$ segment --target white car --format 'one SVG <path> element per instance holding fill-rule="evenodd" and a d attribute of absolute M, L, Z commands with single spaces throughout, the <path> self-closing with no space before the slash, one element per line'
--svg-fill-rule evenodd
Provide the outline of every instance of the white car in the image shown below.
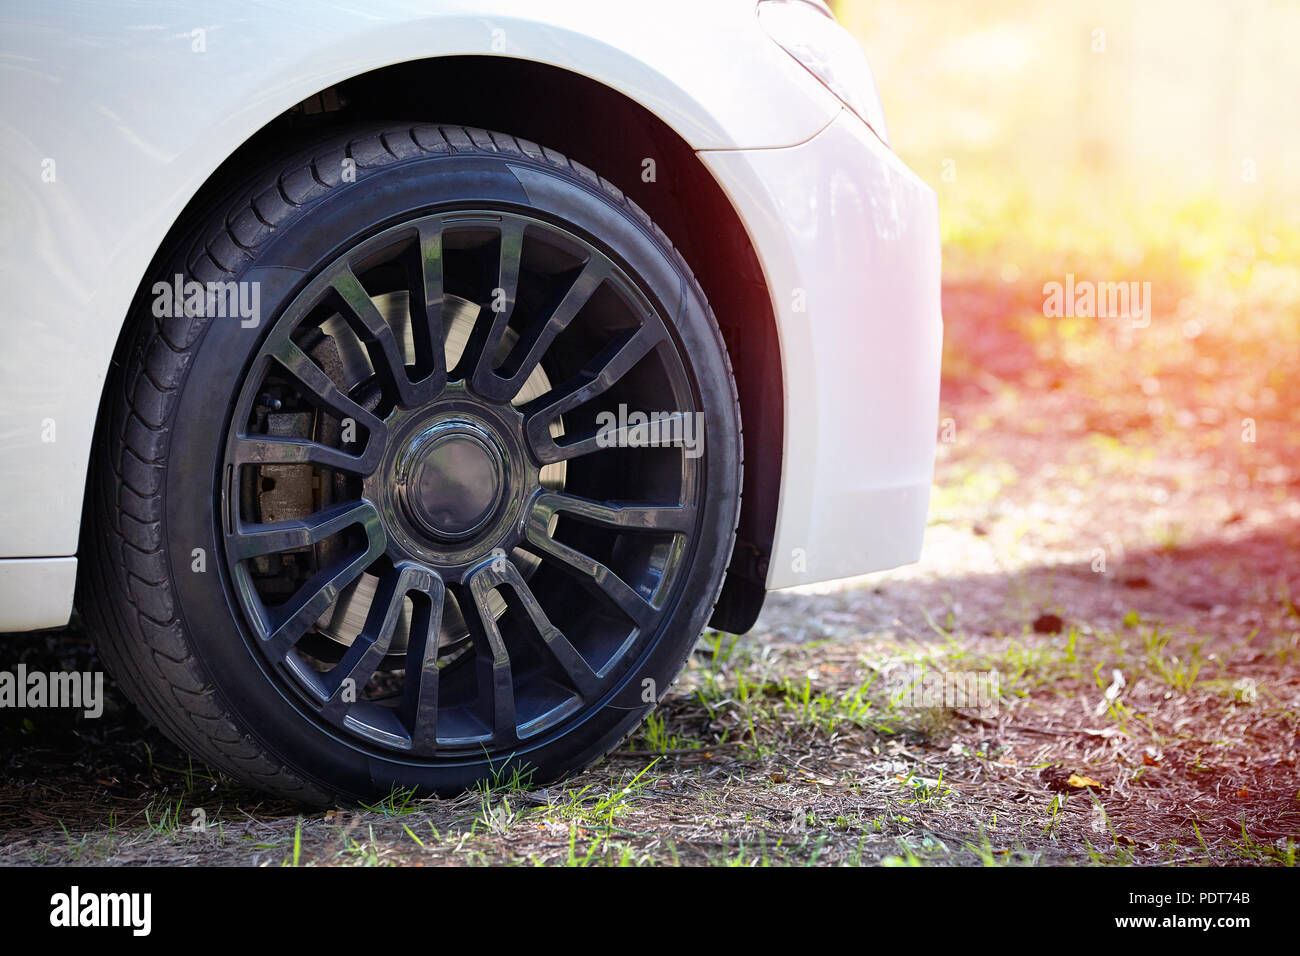
<path fill-rule="evenodd" d="M 1 14 L 4 317 L 0 346 L 0 632 L 65 625 L 75 602 L 117 682 L 167 735 L 210 764 L 271 793 L 316 803 L 371 797 L 398 785 L 443 794 L 516 772 L 538 784 L 588 765 L 624 739 L 666 692 L 705 625 L 741 633 L 752 625 L 768 590 L 898 566 L 918 558 L 932 477 L 941 340 L 937 197 L 893 154 L 867 60 L 823 4 L 809 0 L 661 0 L 647 7 L 596 0 L 370 0 L 363 4 L 203 0 L 150 4 L 17 1 Z"/>

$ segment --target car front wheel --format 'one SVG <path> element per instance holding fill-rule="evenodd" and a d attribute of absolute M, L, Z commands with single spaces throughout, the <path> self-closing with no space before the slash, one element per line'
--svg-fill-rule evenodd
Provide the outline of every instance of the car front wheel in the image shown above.
<path fill-rule="evenodd" d="M 315 803 L 372 798 L 402 786 L 446 795 L 503 775 L 541 784 L 590 764 L 633 731 L 681 669 L 717 598 L 737 523 L 742 455 L 737 397 L 726 350 L 702 291 L 663 233 L 611 184 L 551 150 L 495 132 L 425 125 L 356 128 L 255 172 L 163 253 L 124 336 L 101 415 L 92 464 L 79 599 L 105 661 L 125 691 L 175 742 L 235 777 L 276 794 Z"/>

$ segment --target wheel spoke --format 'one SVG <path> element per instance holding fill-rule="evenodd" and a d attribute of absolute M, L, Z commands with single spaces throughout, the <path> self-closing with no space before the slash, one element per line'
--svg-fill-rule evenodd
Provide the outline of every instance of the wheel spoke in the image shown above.
<path fill-rule="evenodd" d="M 546 533 L 545 525 L 538 525 L 536 511 L 528 519 L 527 539 L 535 549 L 550 557 L 575 577 L 588 592 L 609 602 L 631 620 L 638 628 L 642 628 L 650 622 L 657 610 L 653 605 L 632 588 L 610 568 L 593 558 L 557 541 Z"/>
<path fill-rule="evenodd" d="M 603 261 L 592 257 L 582 268 L 551 308 L 542 310 L 509 353 L 499 372 L 494 372 L 480 364 L 476 372 L 475 389 L 492 400 L 504 402 L 513 398 L 521 389 L 555 339 L 563 332 L 611 273 Z"/>
<path fill-rule="evenodd" d="M 418 364 L 429 369 L 427 376 L 415 384 L 421 390 L 436 395 L 446 385 L 447 373 L 444 343 L 445 333 L 442 311 L 444 294 L 442 232 L 437 223 L 422 223 L 418 231 L 418 266 L 411 274 L 410 314 Z"/>
<path fill-rule="evenodd" d="M 494 741 L 509 744 L 518 739 L 513 681 L 510 660 L 488 600 L 493 585 L 479 572 L 469 579 L 467 589 L 474 608 L 463 614 L 475 645 L 475 658 L 482 718 L 492 729 Z"/>
<path fill-rule="evenodd" d="M 338 720 L 356 700 L 377 669 L 389 649 L 394 631 L 401 616 L 405 593 L 399 585 L 400 572 L 392 570 L 381 577 L 369 608 L 364 626 L 337 664 L 328 673 L 323 685 L 329 698 L 321 711 L 327 716 Z"/>
<path fill-rule="evenodd" d="M 372 473 L 378 465 L 382 452 L 382 446 L 371 438 L 363 455 L 358 456 L 306 439 L 257 435 L 259 436 L 237 436 L 234 463 L 238 465 L 288 464 L 312 464 L 363 477 Z"/>
<path fill-rule="evenodd" d="M 694 511 L 684 505 L 650 505 L 597 501 L 562 492 L 544 492 L 535 498 L 532 506 L 534 513 L 532 521 L 539 528 L 547 528 L 554 513 L 566 513 L 585 523 L 628 531 L 640 531 L 686 533 L 691 530 L 694 520 Z"/>
<path fill-rule="evenodd" d="M 507 220 L 499 226 L 499 250 L 495 281 L 487 302 L 482 304 L 480 315 L 461 361 L 463 374 L 477 391 L 481 383 L 489 386 L 495 376 L 492 367 L 516 302 L 524 236 L 526 227 L 521 220 Z M 484 323 L 483 312 L 491 316 L 491 323 Z"/>
<path fill-rule="evenodd" d="M 322 685 L 326 700 L 322 709 L 324 715 L 336 721 L 341 720 L 376 672 L 380 663 L 389 652 L 395 630 L 401 618 L 406 595 L 414 590 L 426 593 L 432 589 L 435 580 L 440 594 L 441 582 L 431 570 L 413 564 L 402 564 L 382 576 L 376 589 L 363 627 L 341 659 L 326 675 Z"/>
<path fill-rule="evenodd" d="M 493 562 L 476 573 L 476 580 L 481 582 L 480 586 L 487 589 L 504 586 L 513 592 L 545 648 L 566 674 L 577 692 L 585 699 L 592 699 L 599 691 L 601 682 L 591 667 L 560 630 L 552 624 L 542 607 L 513 562 L 503 559 Z"/>
<path fill-rule="evenodd" d="M 365 429 L 368 435 L 368 452 L 371 442 L 380 448 L 386 439 L 386 427 L 383 421 L 345 395 L 334 383 L 319 365 L 291 340 L 287 339 L 271 352 L 272 357 L 320 404 L 333 411 L 344 421 L 350 419 Z"/>
<path fill-rule="evenodd" d="M 416 600 L 408 643 L 402 710 L 403 721 L 410 733 L 412 753 L 426 756 L 436 750 L 437 717 L 440 674 L 437 664 L 446 586 L 434 570 L 410 566 L 412 570 L 420 570 L 420 575 L 411 575 L 407 593 L 416 592 L 423 596 Z"/>
<path fill-rule="evenodd" d="M 342 306 L 345 320 L 366 347 L 376 372 L 384 386 L 402 404 L 408 407 L 423 403 L 434 396 L 425 394 L 427 385 L 416 386 L 411 382 L 406 369 L 404 356 L 391 327 L 385 319 L 356 275 L 346 267 L 332 279 L 331 285 Z"/>
<path fill-rule="evenodd" d="M 280 661 L 307 631 L 333 604 L 341 591 L 349 585 L 382 554 L 385 546 L 385 540 L 381 528 L 378 535 L 370 537 L 368 549 L 359 554 L 320 571 L 313 575 L 286 604 L 269 612 L 263 644 L 272 660 Z"/>
<path fill-rule="evenodd" d="M 610 447 L 644 447 L 653 443 L 656 447 L 685 447 L 683 438 L 672 438 L 673 435 L 690 435 L 684 429 L 694 425 L 687 425 L 687 416 L 695 413 L 675 412 L 652 424 L 624 424 L 608 429 L 599 429 L 590 435 L 555 444 L 560 460 L 571 460 Z M 658 435 L 651 430 L 657 428 Z"/>
<path fill-rule="evenodd" d="M 550 435 L 549 426 L 553 420 L 607 391 L 664 340 L 662 330 L 656 325 L 643 325 L 611 342 L 589 365 L 566 384 L 523 406 L 522 410 L 526 417 L 525 430 L 531 450 L 541 464 L 548 464 L 564 460 L 571 456 Z"/>
<path fill-rule="evenodd" d="M 369 538 L 384 537 L 378 513 L 369 501 L 340 504 L 314 513 L 306 518 L 267 523 L 242 524 L 229 536 L 227 546 L 238 561 L 279 552 L 312 546 L 352 525 L 359 524 L 364 527 Z"/>

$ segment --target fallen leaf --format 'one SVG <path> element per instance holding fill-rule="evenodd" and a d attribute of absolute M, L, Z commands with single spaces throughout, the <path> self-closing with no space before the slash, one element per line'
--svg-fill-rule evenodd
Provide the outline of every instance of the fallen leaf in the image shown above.
<path fill-rule="evenodd" d="M 1044 634 L 1057 634 L 1062 630 L 1064 623 L 1062 618 L 1054 614 L 1041 614 L 1032 622 L 1032 628 L 1035 633 Z"/>
<path fill-rule="evenodd" d="M 1075 773 L 1071 773 L 1066 781 L 1068 786 L 1081 789 L 1093 787 L 1101 789 L 1105 788 L 1102 783 L 1089 777 L 1081 775 Z"/>

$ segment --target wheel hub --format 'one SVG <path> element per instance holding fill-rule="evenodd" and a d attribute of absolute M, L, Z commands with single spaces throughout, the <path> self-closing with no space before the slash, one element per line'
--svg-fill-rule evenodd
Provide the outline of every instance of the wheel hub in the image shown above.
<path fill-rule="evenodd" d="M 380 466 L 364 482 L 365 495 L 376 504 L 388 538 L 387 552 L 394 561 L 417 561 L 437 568 L 447 581 L 457 581 L 499 551 L 508 553 L 522 538 L 522 521 L 529 498 L 541 488 L 538 466 L 529 461 L 523 442 L 522 417 L 512 406 L 486 403 L 468 391 L 462 382 L 451 382 L 438 400 L 420 409 L 396 409 L 388 420 L 389 448 Z"/>
<path fill-rule="evenodd" d="M 486 526 L 500 505 L 506 472 L 504 457 L 487 430 L 466 419 L 453 418 L 435 423 L 418 434 L 408 444 L 396 463 L 394 478 L 396 495 L 406 515 L 416 526 L 436 540 L 462 542 Z"/>

